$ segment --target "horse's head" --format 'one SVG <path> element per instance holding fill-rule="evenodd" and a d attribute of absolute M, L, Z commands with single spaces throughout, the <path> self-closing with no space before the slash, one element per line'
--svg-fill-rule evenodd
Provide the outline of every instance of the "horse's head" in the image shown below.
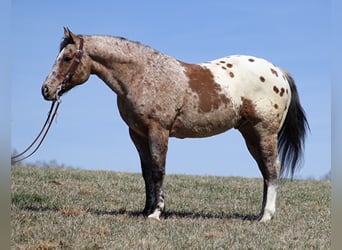
<path fill-rule="evenodd" d="M 62 42 L 60 47 L 60 51 L 58 55 L 54 65 L 51 71 L 45 80 L 42 86 L 42 93 L 43 97 L 47 100 L 55 100 L 63 94 L 77 85 L 81 84 L 88 80 L 91 72 L 91 65 L 89 56 L 84 52 L 83 47 L 84 42 L 82 37 L 74 34 L 68 29 L 64 27 L 64 38 Z"/>

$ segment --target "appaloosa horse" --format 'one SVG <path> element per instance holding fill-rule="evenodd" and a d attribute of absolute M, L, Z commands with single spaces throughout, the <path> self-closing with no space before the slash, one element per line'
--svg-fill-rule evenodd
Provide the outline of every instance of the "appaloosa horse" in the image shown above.
<path fill-rule="evenodd" d="M 288 73 L 264 59 L 251 56 L 230 56 L 200 64 L 189 64 L 163 54 L 147 46 L 120 37 L 75 35 L 70 30 L 65 28 L 59 54 L 53 67 L 42 87 L 42 93 L 45 99 L 53 101 L 75 86 L 86 82 L 91 74 L 98 75 L 117 95 L 117 102 L 120 114 L 129 127 L 130 136 L 139 153 L 146 192 L 146 204 L 143 212 L 147 217 L 158 219 L 164 209 L 164 194 L 162 189 L 165 172 L 165 164 L 169 137 L 185 138 L 206 137 L 218 134 L 233 128 L 239 130 L 244 138 L 249 151 L 256 161 L 264 179 L 264 190 L 262 206 L 259 218 L 262 222 L 270 220 L 276 211 L 276 197 L 277 179 L 281 173 L 293 173 L 302 154 L 306 132 L 308 125 L 304 112 L 301 106 L 294 81 Z"/>

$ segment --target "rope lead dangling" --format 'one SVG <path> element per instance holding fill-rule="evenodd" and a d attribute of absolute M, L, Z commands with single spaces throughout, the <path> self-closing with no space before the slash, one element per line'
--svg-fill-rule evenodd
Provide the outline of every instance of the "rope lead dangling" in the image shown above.
<path fill-rule="evenodd" d="M 56 116 L 57 112 L 58 109 L 61 102 L 60 100 L 57 100 L 57 106 L 55 107 L 56 100 L 52 102 L 51 107 L 48 113 L 48 116 L 42 128 L 35 139 L 33 141 L 24 151 L 18 154 L 11 157 L 11 164 L 16 163 L 28 158 L 32 155 L 38 150 L 46 136 L 50 128 L 52 123 Z M 41 138 L 38 144 L 33 150 L 32 152 L 25 156 L 23 155 L 26 153 L 36 144 L 40 137 L 42 137 Z"/>

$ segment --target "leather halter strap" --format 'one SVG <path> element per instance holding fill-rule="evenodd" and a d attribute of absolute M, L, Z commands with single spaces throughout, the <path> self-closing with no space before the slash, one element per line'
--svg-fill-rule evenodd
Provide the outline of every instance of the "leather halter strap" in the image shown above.
<path fill-rule="evenodd" d="M 84 53 L 83 48 L 84 40 L 82 36 L 78 36 L 80 40 L 80 42 L 78 50 L 76 50 L 74 57 L 75 58 L 73 62 L 65 76 L 65 78 L 62 82 L 59 88 L 59 91 L 64 91 L 67 85 L 70 81 L 72 77 L 76 71 L 79 64 Z"/>

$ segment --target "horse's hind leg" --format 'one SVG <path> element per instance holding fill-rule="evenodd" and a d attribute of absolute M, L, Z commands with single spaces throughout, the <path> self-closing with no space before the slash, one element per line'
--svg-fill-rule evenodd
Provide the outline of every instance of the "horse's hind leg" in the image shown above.
<path fill-rule="evenodd" d="M 277 180 L 279 173 L 280 167 L 280 163 L 278 158 L 277 145 L 277 134 L 269 131 L 271 130 L 265 129 L 260 123 L 254 126 L 250 124 L 246 124 L 239 129 L 243 136 L 246 142 L 249 151 L 255 159 L 262 174 L 263 175 L 264 183 L 263 199 L 261 211 L 259 217 L 259 221 L 267 221 L 271 219 L 275 212 L 276 208 Z"/>

